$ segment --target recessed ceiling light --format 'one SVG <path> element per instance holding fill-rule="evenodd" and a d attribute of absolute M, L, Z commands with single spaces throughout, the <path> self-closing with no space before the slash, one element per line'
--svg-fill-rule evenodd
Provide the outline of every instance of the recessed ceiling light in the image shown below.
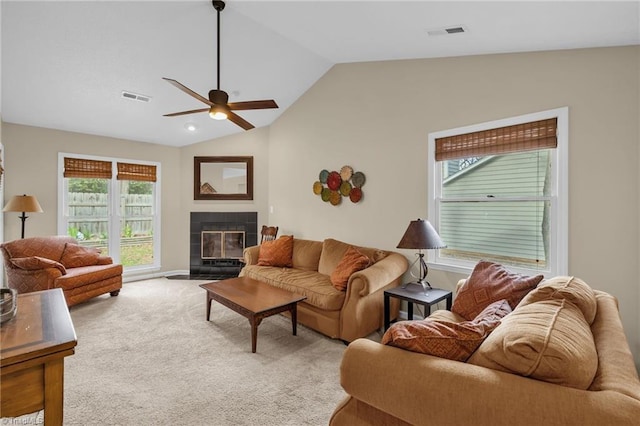
<path fill-rule="evenodd" d="M 198 129 L 197 123 L 189 122 L 184 125 L 184 127 L 185 129 L 190 132 L 196 132 Z"/>

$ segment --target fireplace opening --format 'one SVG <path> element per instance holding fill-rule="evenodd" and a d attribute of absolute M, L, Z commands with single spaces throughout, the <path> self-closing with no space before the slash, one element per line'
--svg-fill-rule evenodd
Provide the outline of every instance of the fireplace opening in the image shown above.
<path fill-rule="evenodd" d="M 245 246 L 245 231 L 201 231 L 201 259 L 242 259 Z"/>

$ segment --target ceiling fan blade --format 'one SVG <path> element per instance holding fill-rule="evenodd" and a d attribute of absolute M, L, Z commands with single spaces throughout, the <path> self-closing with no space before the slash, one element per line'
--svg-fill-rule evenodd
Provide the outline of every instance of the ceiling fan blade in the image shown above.
<path fill-rule="evenodd" d="M 278 106 L 274 100 L 255 100 L 257 101 L 233 102 L 227 104 L 230 110 L 244 110 L 265 109 L 278 108 Z"/>
<path fill-rule="evenodd" d="M 205 108 L 201 109 L 191 110 L 179 112 L 167 114 L 162 115 L 166 117 L 171 117 L 184 115 L 209 111 L 210 108 Z"/>
<path fill-rule="evenodd" d="M 227 114 L 227 118 L 231 121 L 245 130 L 249 130 L 255 127 L 250 123 L 231 111 L 230 110 Z"/>
<path fill-rule="evenodd" d="M 173 79 L 162 77 L 163 79 L 167 81 L 174 86 L 193 97 L 203 102 L 208 105 L 213 106 L 214 104 L 210 101 L 204 97 L 193 91 L 187 87 L 183 85 L 177 81 Z"/>

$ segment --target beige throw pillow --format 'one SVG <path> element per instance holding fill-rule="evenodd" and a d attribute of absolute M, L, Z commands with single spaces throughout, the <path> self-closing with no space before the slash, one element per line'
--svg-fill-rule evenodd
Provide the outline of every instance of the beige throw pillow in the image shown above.
<path fill-rule="evenodd" d="M 578 389 L 587 389 L 593 380 L 598 366 L 597 354 L 591 330 L 580 309 L 566 299 L 551 299 L 520 306 L 502 320 L 502 324 L 494 330 L 469 359 L 469 363 L 501 371 L 512 373 Z"/>

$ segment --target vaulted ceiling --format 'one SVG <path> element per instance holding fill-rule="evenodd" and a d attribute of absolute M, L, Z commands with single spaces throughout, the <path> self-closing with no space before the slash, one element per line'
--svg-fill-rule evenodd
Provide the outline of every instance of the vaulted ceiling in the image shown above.
<path fill-rule="evenodd" d="M 21 1 L 4 0 L 0 3 L 1 23 L 1 117 L 6 122 L 177 146 L 182 146 L 244 131 L 229 121 L 215 121 L 203 113 L 167 118 L 162 114 L 207 107 L 161 79 L 173 78 L 205 97 L 216 85 L 216 13 L 210 1 Z M 221 15 L 221 88 L 229 93 L 231 102 L 273 98 L 281 108 L 237 113 L 257 127 L 269 125 L 335 64 L 354 62 L 471 55 L 640 44 L 640 2 L 580 1 L 520 2 L 498 1 L 256 1 L 230 0 Z M 148 97 L 148 103 L 123 97 L 123 91 Z M 190 123 L 197 129 L 192 132 L 185 129 Z"/>

